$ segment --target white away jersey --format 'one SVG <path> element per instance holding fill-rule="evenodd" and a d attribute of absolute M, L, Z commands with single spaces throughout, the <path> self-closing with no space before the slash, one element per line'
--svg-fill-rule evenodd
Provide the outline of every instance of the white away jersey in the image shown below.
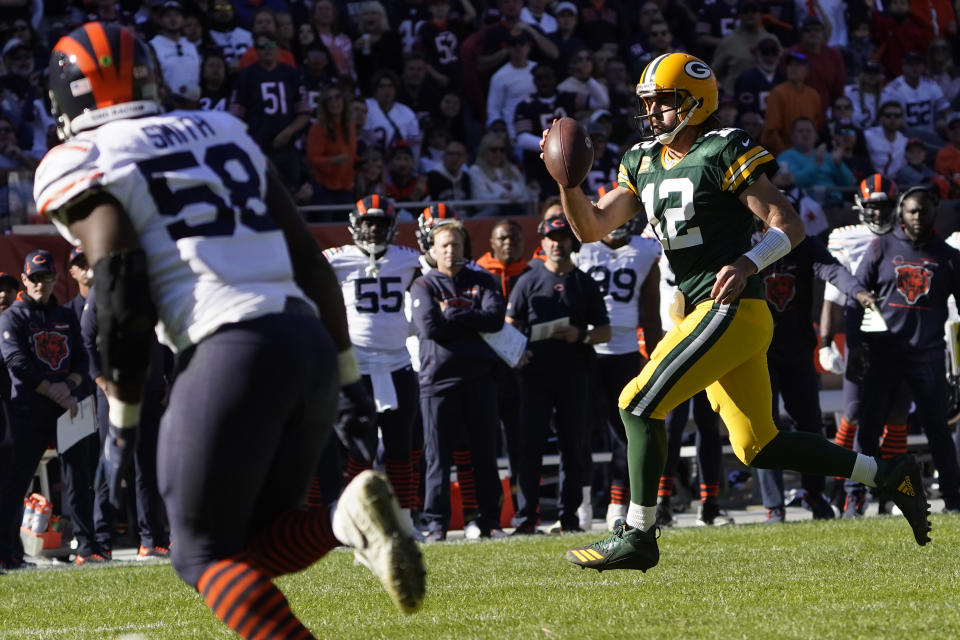
<path fill-rule="evenodd" d="M 887 84 L 882 90 L 880 102 L 897 101 L 904 107 L 904 124 L 910 128 L 919 128 L 934 132 L 934 113 L 949 107 L 949 102 L 945 97 L 940 85 L 927 78 L 920 78 L 917 87 L 911 87 L 906 81 L 903 76 L 899 76 Z"/>
<path fill-rule="evenodd" d="M 863 224 L 839 227 L 830 232 L 828 239 L 828 250 L 851 274 L 855 274 L 858 266 L 871 242 L 878 236 L 872 232 Z M 846 295 L 831 284 L 826 282 L 824 295 L 825 299 L 840 305 L 844 305 L 846 301 Z"/>
<path fill-rule="evenodd" d="M 288 297 L 306 298 L 294 282 L 291 262 L 284 236 L 266 209 L 266 159 L 256 144 L 245 133 L 246 126 L 226 112 L 176 111 L 162 115 L 109 122 L 51 149 L 36 170 L 35 197 L 39 211 L 49 217 L 68 240 L 77 244 L 62 221 L 70 207 L 89 195 L 105 191 L 118 200 L 130 218 L 147 257 L 151 294 L 160 316 L 158 331 L 161 341 L 178 351 L 197 343 L 223 325 L 282 311 Z"/>
<path fill-rule="evenodd" d="M 418 273 L 420 253 L 412 249 L 390 244 L 384 255 L 371 264 L 370 257 L 353 244 L 325 250 L 324 254 L 334 270 L 341 284 L 348 321 L 351 340 L 357 349 L 358 361 L 363 373 L 368 366 L 387 365 L 391 370 L 411 364 L 404 345 L 408 336 L 409 322 L 404 310 L 404 295 Z"/>
<path fill-rule="evenodd" d="M 597 354 L 623 354 L 637 351 L 638 345 L 636 330 L 639 324 L 639 301 L 641 287 L 651 268 L 658 260 L 661 254 L 661 245 L 656 239 L 632 235 L 629 243 L 614 250 L 602 242 L 584 243 L 576 257 L 576 265 L 596 281 L 603 294 L 611 325 L 612 335 L 610 342 L 594 345 Z"/>

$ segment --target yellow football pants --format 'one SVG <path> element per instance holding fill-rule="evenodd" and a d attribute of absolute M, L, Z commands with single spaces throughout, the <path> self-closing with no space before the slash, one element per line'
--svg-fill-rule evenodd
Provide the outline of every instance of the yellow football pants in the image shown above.
<path fill-rule="evenodd" d="M 711 403 L 726 424 L 733 449 L 740 460 L 748 465 L 759 451 L 775 437 L 777 430 L 772 417 L 772 395 L 766 356 L 773 332 L 773 321 L 765 300 L 747 298 L 728 305 L 714 305 L 713 301 L 704 301 L 664 336 L 641 373 L 622 390 L 618 407 L 641 417 L 664 419 L 668 412 L 705 388 Z"/>

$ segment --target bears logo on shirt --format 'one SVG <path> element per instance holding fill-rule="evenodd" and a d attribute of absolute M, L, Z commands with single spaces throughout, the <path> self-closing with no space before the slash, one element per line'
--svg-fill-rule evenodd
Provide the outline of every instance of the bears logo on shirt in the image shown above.
<path fill-rule="evenodd" d="M 765 296 L 768 302 L 775 307 L 778 312 L 783 312 L 794 298 L 796 294 L 796 287 L 795 276 L 791 274 L 777 273 L 773 273 L 763 278 L 765 292 Z"/>
<path fill-rule="evenodd" d="M 35 334 L 33 338 L 35 351 L 37 358 L 49 366 L 51 370 L 55 371 L 59 370 L 64 361 L 69 357 L 70 353 L 67 338 L 65 334 L 54 331 L 42 331 Z"/>
<path fill-rule="evenodd" d="M 925 262 L 921 264 L 904 262 L 894 259 L 895 271 L 897 278 L 897 288 L 908 304 L 913 305 L 930 290 L 933 272 L 929 267 L 937 267 L 937 263 Z"/>

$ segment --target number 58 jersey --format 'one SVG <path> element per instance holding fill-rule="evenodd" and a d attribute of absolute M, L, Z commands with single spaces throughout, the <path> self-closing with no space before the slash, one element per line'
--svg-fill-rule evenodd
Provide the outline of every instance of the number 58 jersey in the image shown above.
<path fill-rule="evenodd" d="M 160 316 L 160 339 L 177 352 L 197 343 L 223 325 L 282 311 L 288 297 L 307 299 L 294 282 L 291 259 L 282 232 L 267 211 L 265 201 L 267 185 L 265 156 L 244 132 L 245 124 L 225 112 L 176 111 L 156 116 L 114 121 L 80 134 L 48 152 L 35 173 L 35 194 L 38 210 L 54 222 L 63 236 L 77 245 L 66 226 L 70 210 L 92 195 L 107 193 L 121 205 L 131 221 L 147 257 L 151 294 Z"/>
<path fill-rule="evenodd" d="M 618 174 L 618 184 L 631 190 L 641 203 L 652 228 L 660 240 L 688 307 L 709 299 L 718 269 L 733 262 L 751 248 L 751 236 L 754 230 L 754 215 L 739 199 L 740 194 L 764 175 L 773 175 L 778 167 L 772 155 L 742 130 L 730 128 L 707 131 L 699 136 L 685 156 L 668 170 L 664 164 L 665 147 L 655 141 L 637 144 L 624 154 Z M 742 297 L 764 299 L 759 277 L 752 276 Z"/>

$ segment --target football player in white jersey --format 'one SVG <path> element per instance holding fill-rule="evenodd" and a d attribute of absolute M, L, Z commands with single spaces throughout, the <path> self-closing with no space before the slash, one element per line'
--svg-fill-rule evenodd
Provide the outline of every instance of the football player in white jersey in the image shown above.
<path fill-rule="evenodd" d="M 324 254 L 332 267 L 341 286 L 347 313 L 350 335 L 363 381 L 372 391 L 377 407 L 377 422 L 383 443 L 382 462 L 412 531 L 411 511 L 416 507 L 418 476 L 414 473 L 411 460 L 412 432 L 419 403 L 419 388 L 406 345 L 410 325 L 404 307 L 404 297 L 412 281 L 419 275 L 420 255 L 415 250 L 392 243 L 396 230 L 397 217 L 390 198 L 373 193 L 359 200 L 349 215 L 348 227 L 355 243 L 325 250 Z M 348 453 L 347 477 L 351 478 L 372 465 L 377 449 L 375 437 L 368 445 L 370 456 L 352 448 Z"/>
<path fill-rule="evenodd" d="M 843 376 L 843 413 L 834 441 L 847 448 L 853 448 L 858 420 L 860 400 L 859 373 L 855 354 L 860 343 L 859 325 L 853 318 L 859 314 L 846 312 L 847 296 L 830 283 L 826 283 L 820 322 L 820 344 L 818 359 L 823 369 Z M 828 238 L 828 249 L 850 273 L 855 273 L 868 247 L 876 237 L 890 232 L 894 228 L 898 187 L 893 181 L 876 172 L 862 180 L 855 194 L 855 208 L 861 221 L 859 225 L 849 225 L 833 229 Z M 884 459 L 906 451 L 906 422 L 910 401 L 909 391 L 904 390 L 888 418 L 882 438 L 881 453 Z M 855 517 L 863 514 L 866 506 L 866 495 L 858 495 L 851 499 L 843 493 L 843 480 L 837 480 L 831 494 L 831 505 L 844 517 Z M 845 332 L 847 363 L 834 342 L 834 334 Z M 880 511 L 886 510 L 886 503 L 880 503 Z"/>
<path fill-rule="evenodd" d="M 175 111 L 164 115 L 157 101 L 158 73 L 148 46 L 120 25 L 90 22 L 67 35 L 53 47 L 49 71 L 51 106 L 64 143 L 50 150 L 36 171 L 35 200 L 66 238 L 83 246 L 98 283 L 99 343 L 109 405 L 109 434 L 104 445 L 104 462 L 114 497 L 133 454 L 152 329 L 178 354 L 177 374 L 158 436 L 158 479 L 171 524 L 172 565 L 184 582 L 197 589 L 215 615 L 242 637 L 311 637 L 272 581 L 275 577 L 304 569 L 341 542 L 352 546 L 378 576 L 399 608 L 413 612 L 423 600 L 425 580 L 422 558 L 407 531 L 386 477 L 371 471 L 348 485 L 335 508 L 299 511 L 321 449 L 335 419 L 338 386 L 353 400 L 342 425 L 354 435 L 372 420 L 372 402 L 360 383 L 336 278 L 303 223 L 281 181 L 237 118 L 221 112 Z"/>
<path fill-rule="evenodd" d="M 611 323 L 612 336 L 609 342 L 594 345 L 597 356 L 592 388 L 615 390 L 622 389 L 641 367 L 641 356 L 638 348 L 637 329 L 642 326 L 647 350 L 652 352 L 663 333 L 659 313 L 660 297 L 659 290 L 660 274 L 658 264 L 662 246 L 656 239 L 634 235 L 632 221 L 612 231 L 600 241 L 582 245 L 574 263 L 599 284 Z M 617 404 L 617 395 L 607 393 L 593 410 L 609 427 L 612 453 L 610 497 L 606 517 L 607 527 L 613 531 L 626 520 L 629 492 L 626 452 L 626 435 Z M 581 528 L 588 529 L 592 511 L 588 492 L 578 514 L 581 518 Z"/>

